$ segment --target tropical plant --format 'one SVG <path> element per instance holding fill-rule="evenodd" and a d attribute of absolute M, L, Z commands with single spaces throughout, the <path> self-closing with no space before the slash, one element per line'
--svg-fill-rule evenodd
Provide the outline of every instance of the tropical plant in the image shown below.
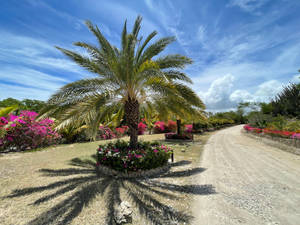
<path fill-rule="evenodd" d="M 271 103 L 272 104 L 273 114 L 276 115 L 280 115 L 292 117 L 296 117 L 300 118 L 300 84 L 291 84 L 285 87 L 284 87 L 283 91 L 276 96 Z"/>
<path fill-rule="evenodd" d="M 101 32 L 98 27 L 87 21 L 86 25 L 98 40 L 99 46 L 94 45 L 82 42 L 77 42 L 73 45 L 84 48 L 90 56 L 83 55 L 63 48 L 56 47 L 75 62 L 89 71 L 98 75 L 98 77 L 87 79 L 82 79 L 66 85 L 50 98 L 48 102 L 49 106 L 47 106 L 43 112 L 45 117 L 51 115 L 57 117 L 57 130 L 71 124 L 75 125 L 84 122 L 92 132 L 95 139 L 99 123 L 104 122 L 107 117 L 115 113 L 124 114 L 125 122 L 129 126 L 130 142 L 131 148 L 136 148 L 138 143 L 138 124 L 140 120 L 140 107 L 147 107 L 149 104 L 161 111 L 171 112 L 184 115 L 184 112 L 195 112 L 200 108 L 204 108 L 203 103 L 194 91 L 182 82 L 192 83 L 189 77 L 178 69 L 184 68 L 187 64 L 191 64 L 192 60 L 187 57 L 178 54 L 156 57 L 171 43 L 176 39 L 173 37 L 160 38 L 153 43 L 149 42 L 156 36 L 157 32 L 152 32 L 142 43 L 142 38 L 138 36 L 141 26 L 142 17 L 138 16 L 136 20 L 131 33 L 127 33 L 127 22 L 125 21 L 122 33 L 120 49 L 111 45 Z"/>
<path fill-rule="evenodd" d="M 17 110 L 18 109 L 18 105 L 13 105 L 11 106 L 0 108 L 0 117 L 5 117 L 9 115 L 11 113 Z"/>

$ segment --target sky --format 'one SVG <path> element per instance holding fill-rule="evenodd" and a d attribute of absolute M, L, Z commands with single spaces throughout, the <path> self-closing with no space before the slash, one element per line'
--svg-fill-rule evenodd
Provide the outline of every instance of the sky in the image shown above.
<path fill-rule="evenodd" d="M 252 101 L 270 101 L 283 87 L 291 82 L 299 82 L 300 56 L 300 0 L 171 0 L 112 0 L 108 1 L 100 0 L 12 0 L 6 1 L 0 0 L 0 100 L 10 97 L 21 99 L 29 98 L 33 99 L 46 100 L 61 87 L 69 82 L 94 76 L 78 66 L 57 50 L 54 46 L 81 51 L 71 43 L 82 41 L 96 44 L 96 40 L 86 27 L 84 21 L 89 20 L 96 24 L 113 45 L 120 46 L 120 37 L 125 18 L 131 28 L 138 14 L 143 17 L 141 33 L 144 37 L 154 30 L 158 31 L 157 39 L 167 36 L 175 36 L 177 41 L 168 46 L 164 54 L 183 54 L 193 59 L 194 63 L 183 70 L 192 78 L 194 83 L 192 87 L 206 104 L 207 111 L 225 111 L 234 109 L 239 102 Z"/>

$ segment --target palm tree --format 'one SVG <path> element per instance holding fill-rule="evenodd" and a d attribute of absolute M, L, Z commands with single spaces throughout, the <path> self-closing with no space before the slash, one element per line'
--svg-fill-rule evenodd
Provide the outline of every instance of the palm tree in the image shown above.
<path fill-rule="evenodd" d="M 93 25 L 90 21 L 85 22 L 87 26 L 97 39 L 99 46 L 94 45 L 82 42 L 77 42 L 73 44 L 83 48 L 87 51 L 88 56 L 58 47 L 55 47 L 75 62 L 89 71 L 98 75 L 98 77 L 79 80 L 64 86 L 48 100 L 48 105 L 43 112 L 44 116 L 56 115 L 58 121 L 57 126 L 58 130 L 71 124 L 78 125 L 86 124 L 89 128 L 91 133 L 95 135 L 100 123 L 113 114 L 117 114 L 121 118 L 123 113 L 129 127 L 130 139 L 130 146 L 136 149 L 138 141 L 138 124 L 140 117 L 140 105 L 160 104 L 159 108 L 166 110 L 192 112 L 204 107 L 203 103 L 194 91 L 183 83 L 185 82 L 192 83 L 189 77 L 178 70 L 193 62 L 190 58 L 177 54 L 155 57 L 160 53 L 171 43 L 176 39 L 173 37 L 167 37 L 159 39 L 152 43 L 149 42 L 158 34 L 154 30 L 142 43 L 142 39 L 138 36 L 141 26 L 142 17 L 138 16 L 136 20 L 131 33 L 127 33 L 127 25 L 126 20 L 123 28 L 120 48 L 111 45 L 101 32 L 98 27 Z"/>

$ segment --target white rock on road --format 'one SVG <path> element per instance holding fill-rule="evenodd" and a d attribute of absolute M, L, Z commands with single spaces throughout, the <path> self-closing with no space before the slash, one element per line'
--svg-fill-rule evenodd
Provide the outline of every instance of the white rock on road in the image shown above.
<path fill-rule="evenodd" d="M 244 135 L 241 131 L 243 126 L 235 126 L 217 132 L 210 138 L 205 147 L 202 157 L 200 166 L 208 170 L 198 175 L 198 184 L 203 185 L 210 184 L 214 186 L 217 193 L 212 195 L 206 195 L 196 196 L 193 206 L 193 213 L 195 218 L 192 224 L 203 225 L 241 224 L 300 225 L 300 156 L 292 154 L 264 144 Z"/>

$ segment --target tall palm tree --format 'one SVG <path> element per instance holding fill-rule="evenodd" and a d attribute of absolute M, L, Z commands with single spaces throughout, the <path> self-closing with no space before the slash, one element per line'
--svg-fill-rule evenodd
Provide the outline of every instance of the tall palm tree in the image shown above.
<path fill-rule="evenodd" d="M 126 20 L 123 28 L 120 48 L 111 45 L 101 32 L 98 27 L 93 25 L 90 21 L 86 22 L 87 27 L 94 34 L 98 41 L 98 46 L 82 42 L 77 42 L 73 44 L 83 48 L 87 51 L 88 56 L 77 53 L 60 47 L 55 47 L 75 62 L 89 71 L 98 75 L 98 77 L 79 80 L 64 86 L 48 100 L 49 106 L 43 111 L 45 116 L 56 115 L 58 120 L 57 129 L 62 128 L 71 124 L 76 125 L 86 124 L 90 129 L 91 134 L 95 134 L 100 123 L 104 121 L 109 115 L 114 114 L 120 115 L 124 113 L 130 134 L 130 147 L 136 148 L 138 141 L 138 124 L 140 117 L 140 105 L 158 104 L 160 108 L 165 110 L 193 112 L 198 108 L 203 108 L 204 106 L 201 100 L 193 90 L 184 84 L 184 82 L 192 83 L 189 77 L 177 69 L 182 69 L 185 65 L 193 63 L 190 58 L 177 54 L 155 57 L 160 53 L 171 43 L 176 39 L 173 37 L 167 37 L 159 39 L 154 42 L 150 43 L 153 38 L 158 34 L 154 30 L 142 43 L 142 38 L 138 36 L 141 26 L 142 17 L 138 16 L 136 20 L 131 33 L 127 33 L 127 25 Z"/>

